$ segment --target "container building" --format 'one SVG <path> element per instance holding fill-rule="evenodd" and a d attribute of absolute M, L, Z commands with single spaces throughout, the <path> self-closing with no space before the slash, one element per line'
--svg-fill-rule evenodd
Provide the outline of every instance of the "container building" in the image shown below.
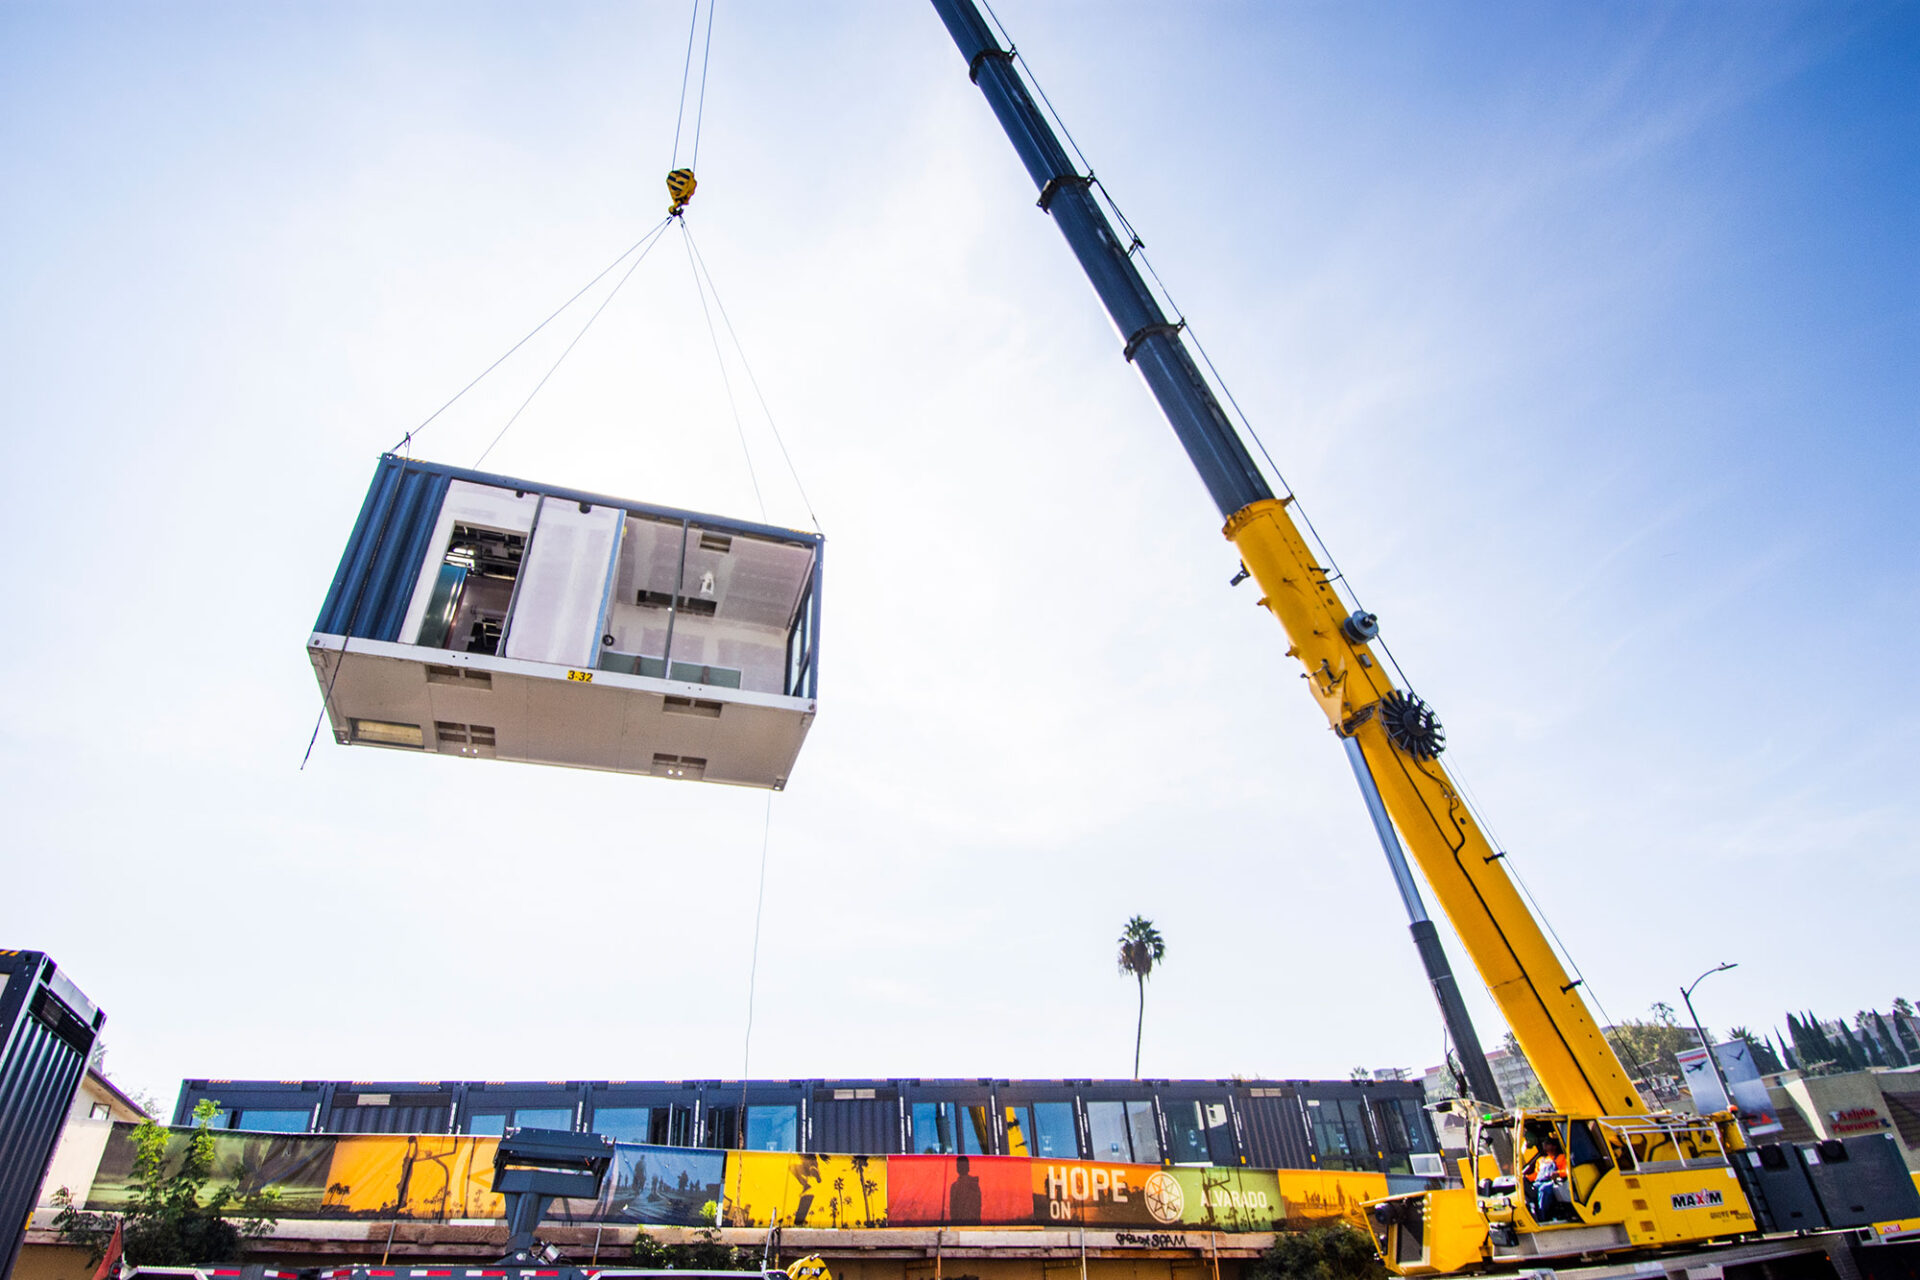
<path fill-rule="evenodd" d="M 1440 1156 L 1418 1081 L 1054 1080 L 893 1078 L 851 1080 L 468 1082 L 237 1081 L 194 1079 L 184 1081 L 173 1121 L 185 1125 L 200 1100 L 216 1102 L 222 1127 L 264 1132 L 498 1134 L 513 1126 L 568 1129 L 609 1135 L 618 1141 L 692 1147 L 873 1155 L 930 1154 L 1009 1155 L 1135 1163 L 1372 1172 L 1423 1177 L 1440 1176 Z"/>
<path fill-rule="evenodd" d="M 0 1278 L 11 1274 L 39 1192 L 105 1016 L 42 952 L 0 950 Z"/>
<path fill-rule="evenodd" d="M 818 682 L 822 539 L 819 535 L 656 506 L 388 455 L 381 459 L 307 647 L 338 743 L 569 766 L 783 789 L 815 713 Z"/>

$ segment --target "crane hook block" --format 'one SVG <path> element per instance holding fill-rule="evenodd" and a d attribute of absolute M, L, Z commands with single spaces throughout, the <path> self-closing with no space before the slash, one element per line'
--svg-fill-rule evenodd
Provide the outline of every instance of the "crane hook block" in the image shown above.
<path fill-rule="evenodd" d="M 680 216 L 696 190 L 697 184 L 695 176 L 691 169 L 676 169 L 669 172 L 665 180 L 672 202 L 668 210 L 668 216 Z"/>

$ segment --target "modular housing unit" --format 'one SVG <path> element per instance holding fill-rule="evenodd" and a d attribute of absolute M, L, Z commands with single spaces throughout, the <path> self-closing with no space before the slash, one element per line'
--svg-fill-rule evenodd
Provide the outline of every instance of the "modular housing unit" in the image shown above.
<path fill-rule="evenodd" d="M 0 950 L 0 1280 L 11 1274 L 28 1221 L 105 1016 L 42 952 Z"/>
<path fill-rule="evenodd" d="M 501 1134 L 508 1127 L 561 1128 L 655 1145 L 869 1155 L 924 1154 L 1008 1155 L 1130 1163 L 1381 1172 L 1396 1190 L 1420 1189 L 1437 1173 L 1438 1147 L 1418 1081 L 1194 1080 L 1020 1080 L 1001 1078 L 892 1078 L 886 1079 L 486 1082 L 186 1080 L 176 1105 L 175 1124 L 186 1124 L 197 1102 L 212 1101 L 220 1107 L 219 1127 L 261 1132 Z"/>
<path fill-rule="evenodd" d="M 783 789 L 815 713 L 819 658 L 821 536 L 597 495 L 388 455 L 381 459 L 307 647 L 338 743 L 551 764 Z"/>

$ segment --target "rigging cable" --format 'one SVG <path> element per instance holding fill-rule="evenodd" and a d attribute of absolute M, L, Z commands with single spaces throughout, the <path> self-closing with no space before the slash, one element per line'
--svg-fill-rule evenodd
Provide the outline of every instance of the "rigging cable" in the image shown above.
<path fill-rule="evenodd" d="M 698 34 L 701 0 L 694 0 L 692 10 L 679 99 L 670 167 L 678 170 L 681 139 L 690 78 L 691 60 Z M 697 169 L 700 136 L 703 119 L 704 97 L 710 60 L 713 17 L 713 2 L 707 1 L 707 26 L 703 52 L 702 74 L 696 93 L 696 120 L 692 135 L 689 168 Z"/>
<path fill-rule="evenodd" d="M 413 438 L 561 314 L 651 237 L 657 235 L 664 225 L 664 219 L 624 251 L 549 315 L 447 401 L 395 444 L 394 451 L 409 446 Z"/>
<path fill-rule="evenodd" d="M 761 932 L 772 804 L 774 792 L 769 789 L 763 828 L 763 837 L 755 918 L 750 961 L 746 1025 L 743 1046 L 742 1088 L 739 1119 L 741 1146 L 745 1147 L 747 1088 L 757 975 L 757 961 Z"/>
<path fill-rule="evenodd" d="M 750 481 L 763 524 L 767 519 L 767 513 L 732 386 L 724 355 L 707 301 L 707 290 L 702 278 L 699 264 L 694 255 L 690 238 L 687 242 L 689 261 L 706 326 L 713 346 L 723 385 L 741 445 Z"/>
<path fill-rule="evenodd" d="M 686 56 L 683 65 L 683 76 L 676 120 L 670 167 L 677 168 L 687 86 L 691 63 L 691 56 L 698 24 L 699 0 L 694 0 L 691 16 Z"/>
<path fill-rule="evenodd" d="M 711 273 L 693 238 L 690 227 L 683 222 L 682 227 L 699 273 L 703 277 L 745 373 L 801 499 L 816 532 L 823 532 L 776 421 L 718 291 L 712 280 Z"/>
<path fill-rule="evenodd" d="M 714 0 L 708 0 L 707 17 L 707 28 L 703 58 L 702 73 L 696 107 L 696 118 L 690 162 L 690 167 L 697 169 L 704 110 L 704 97 L 707 84 L 710 61 L 714 8 Z"/>
<path fill-rule="evenodd" d="M 643 240 L 644 247 L 578 332 L 475 461 L 473 465 L 477 469 L 500 442 L 539 392 L 581 340 L 657 243 L 672 218 L 662 220 Z"/>

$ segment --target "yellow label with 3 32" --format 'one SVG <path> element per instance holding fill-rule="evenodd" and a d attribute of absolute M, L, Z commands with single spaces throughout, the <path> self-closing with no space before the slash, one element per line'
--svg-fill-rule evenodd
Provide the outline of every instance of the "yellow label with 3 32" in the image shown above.
<path fill-rule="evenodd" d="M 574 670 L 570 669 L 567 674 L 567 680 L 577 682 L 590 683 L 593 678 L 593 672 Z"/>

